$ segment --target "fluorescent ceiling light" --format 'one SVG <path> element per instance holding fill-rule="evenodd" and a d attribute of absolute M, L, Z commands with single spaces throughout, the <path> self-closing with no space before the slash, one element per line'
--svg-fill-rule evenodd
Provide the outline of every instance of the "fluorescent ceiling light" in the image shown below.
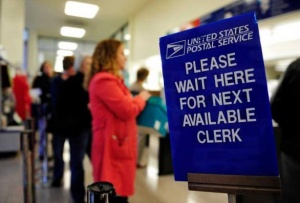
<path fill-rule="evenodd" d="M 99 9 L 99 6 L 92 4 L 78 2 L 72 1 L 67 1 L 65 5 L 65 14 L 67 15 L 81 17 L 86 18 L 90 18 L 90 19 L 94 18 L 97 13 Z"/>
<path fill-rule="evenodd" d="M 70 56 L 74 55 L 73 51 L 67 50 L 58 50 L 57 53 L 58 56 Z"/>
<path fill-rule="evenodd" d="M 129 56 L 130 52 L 130 50 L 128 49 L 124 49 L 124 52 L 125 56 Z"/>
<path fill-rule="evenodd" d="M 299 36 L 300 28 L 300 21 L 293 21 L 295 22 L 282 24 L 277 26 L 272 29 L 265 28 L 260 30 L 260 35 L 261 41 L 263 46 L 268 45 L 280 43 L 289 41 L 298 40 L 300 39 L 300 34 Z"/>
<path fill-rule="evenodd" d="M 131 35 L 129 34 L 125 34 L 124 38 L 127 42 L 128 41 L 131 39 Z"/>
<path fill-rule="evenodd" d="M 300 21 L 296 21 L 288 23 L 287 23 L 276 26 L 273 30 L 274 34 L 285 34 L 291 32 L 291 30 L 294 32 L 299 32 L 300 30 Z"/>
<path fill-rule="evenodd" d="M 76 50 L 78 46 L 78 45 L 77 43 L 69 42 L 64 42 L 62 41 L 58 43 L 58 47 L 59 49 L 70 50 Z"/>
<path fill-rule="evenodd" d="M 82 38 L 85 34 L 85 30 L 81 28 L 70 27 L 64 26 L 62 27 L 61 28 L 60 33 L 62 36 L 73 37 L 78 38 Z"/>

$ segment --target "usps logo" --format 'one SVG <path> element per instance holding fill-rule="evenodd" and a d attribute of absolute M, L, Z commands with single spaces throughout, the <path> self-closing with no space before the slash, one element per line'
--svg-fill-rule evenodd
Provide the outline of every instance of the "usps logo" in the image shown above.
<path fill-rule="evenodd" d="M 167 49 L 166 58 L 167 59 L 173 58 L 185 55 L 185 52 L 186 40 L 182 40 L 182 41 L 175 42 L 167 45 Z"/>

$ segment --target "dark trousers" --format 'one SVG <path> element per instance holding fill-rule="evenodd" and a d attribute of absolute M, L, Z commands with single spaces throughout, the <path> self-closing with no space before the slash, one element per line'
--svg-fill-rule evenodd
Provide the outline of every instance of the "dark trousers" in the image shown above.
<path fill-rule="evenodd" d="M 46 153 L 47 151 L 47 147 L 46 145 L 47 143 L 46 138 L 47 140 L 46 123 L 46 117 L 44 116 L 38 118 L 39 135 L 39 157 L 43 157 Z"/>
<path fill-rule="evenodd" d="M 82 131 L 75 133 L 54 133 L 52 141 L 53 145 L 54 161 L 54 172 L 53 176 L 54 181 L 61 181 L 63 177 L 64 169 L 63 150 L 65 141 L 68 140 L 70 148 L 70 159 L 71 181 L 71 193 L 73 198 L 75 202 L 84 202 L 85 198 L 85 194 L 84 175 L 83 161 L 85 153 L 88 140 L 88 131 Z"/>
<path fill-rule="evenodd" d="M 46 155 L 47 155 L 47 132 L 46 130 L 47 126 L 47 118 L 49 115 L 49 106 L 46 104 L 32 104 L 32 113 L 36 119 L 35 122 L 36 127 L 35 125 L 36 130 L 38 127 L 39 141 L 39 157 L 42 158 Z"/>
<path fill-rule="evenodd" d="M 87 154 L 91 162 L 91 153 L 92 139 L 92 132 L 90 128 L 88 131 L 87 129 L 88 138 L 86 150 L 86 154 Z"/>
<path fill-rule="evenodd" d="M 284 153 L 281 153 L 280 160 L 280 172 L 282 191 L 282 195 L 279 202 L 282 203 L 299 203 L 300 201 L 300 163 L 288 156 Z"/>

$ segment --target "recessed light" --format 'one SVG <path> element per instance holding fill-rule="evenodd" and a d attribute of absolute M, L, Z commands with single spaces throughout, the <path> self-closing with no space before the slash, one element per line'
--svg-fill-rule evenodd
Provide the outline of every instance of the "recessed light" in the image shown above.
<path fill-rule="evenodd" d="M 130 52 L 130 50 L 128 49 L 124 49 L 124 52 L 125 56 L 129 56 Z"/>
<path fill-rule="evenodd" d="M 73 37 L 78 38 L 82 38 L 85 34 L 85 30 L 81 28 L 70 27 L 64 26 L 62 27 L 61 28 L 60 33 L 62 36 Z"/>
<path fill-rule="evenodd" d="M 127 42 L 128 41 L 131 39 L 131 35 L 129 34 L 125 34 L 124 38 Z"/>
<path fill-rule="evenodd" d="M 76 50 L 78 46 L 78 44 L 73 42 L 66 42 L 62 41 L 58 43 L 58 47 L 59 49 L 70 50 Z"/>
<path fill-rule="evenodd" d="M 73 51 L 67 50 L 58 50 L 57 53 L 58 56 L 70 56 L 74 55 Z"/>
<path fill-rule="evenodd" d="M 65 14 L 67 15 L 81 17 L 86 18 L 90 18 L 90 19 L 94 18 L 97 13 L 99 9 L 99 6 L 95 5 L 96 4 L 91 4 L 79 2 L 73 1 L 67 1 L 65 5 Z"/>

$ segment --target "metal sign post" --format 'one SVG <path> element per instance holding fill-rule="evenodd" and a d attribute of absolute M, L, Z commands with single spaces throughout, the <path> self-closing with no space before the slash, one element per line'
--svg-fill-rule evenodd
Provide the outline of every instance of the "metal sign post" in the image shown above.
<path fill-rule="evenodd" d="M 228 194 L 228 203 L 236 203 L 236 194 Z"/>
<path fill-rule="evenodd" d="M 229 202 L 236 202 L 236 194 L 255 194 L 259 193 L 276 195 L 280 194 L 279 172 L 275 144 L 264 63 L 260 41 L 258 25 L 255 12 L 251 12 L 237 16 L 197 27 L 160 38 L 160 50 L 162 62 L 167 107 L 173 160 L 174 175 L 176 181 L 188 181 L 189 190 L 227 193 Z"/>

